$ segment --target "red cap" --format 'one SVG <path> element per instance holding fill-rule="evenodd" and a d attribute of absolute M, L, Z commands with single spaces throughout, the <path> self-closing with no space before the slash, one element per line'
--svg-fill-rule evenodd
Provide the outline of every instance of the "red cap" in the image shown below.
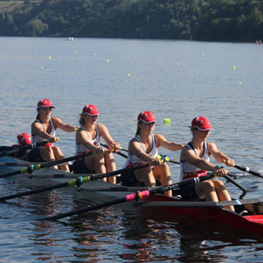
<path fill-rule="evenodd" d="M 94 105 L 90 105 L 92 104 L 84 106 L 81 114 L 79 115 L 86 115 L 86 114 L 90 116 L 96 116 L 100 115 L 101 117 L 101 115 L 98 110 L 96 106 Z"/>
<path fill-rule="evenodd" d="M 50 100 L 46 99 L 43 99 L 39 101 L 37 105 L 37 107 L 38 109 L 42 107 L 50 107 L 55 109 L 56 108 L 52 103 Z"/>
<path fill-rule="evenodd" d="M 24 146 L 32 143 L 32 139 L 30 135 L 26 133 L 21 133 L 17 135 L 18 142 L 20 146 Z"/>
<path fill-rule="evenodd" d="M 195 117 L 192 121 L 192 125 L 188 127 L 191 128 L 197 128 L 202 131 L 213 130 L 213 129 L 209 120 L 205 117 L 201 116 L 199 116 Z"/>
<path fill-rule="evenodd" d="M 141 121 L 145 123 L 151 123 L 156 122 L 156 119 L 153 113 L 149 111 L 143 111 L 145 112 L 141 112 L 138 116 L 138 122 Z"/>

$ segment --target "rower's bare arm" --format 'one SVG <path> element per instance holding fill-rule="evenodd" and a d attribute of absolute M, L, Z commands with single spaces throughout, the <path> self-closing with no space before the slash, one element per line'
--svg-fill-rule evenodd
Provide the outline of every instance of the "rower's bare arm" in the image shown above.
<path fill-rule="evenodd" d="M 31 126 L 31 132 L 33 136 L 37 135 L 44 139 L 50 140 L 51 142 L 55 142 L 55 138 L 49 134 L 45 131 L 43 131 L 43 128 L 41 124 L 37 122 L 34 122 Z"/>
<path fill-rule="evenodd" d="M 55 127 L 67 132 L 73 132 L 77 130 L 79 128 L 72 125 L 64 123 L 60 118 L 54 117 L 53 120 Z"/>
<path fill-rule="evenodd" d="M 212 154 L 216 161 L 221 162 L 219 163 L 224 163 L 228 166 L 233 166 L 235 162 L 234 161 L 234 160 L 229 157 L 222 152 L 218 150 L 217 146 L 213 143 L 208 143 L 208 149 L 211 154 Z"/>
<path fill-rule="evenodd" d="M 76 134 L 76 139 L 77 143 L 81 144 L 87 148 L 89 150 L 93 150 L 91 151 L 97 150 L 98 147 L 89 141 L 89 139 L 86 132 L 82 129 L 79 129 Z"/>
<path fill-rule="evenodd" d="M 108 146 L 115 149 L 119 149 L 121 148 L 120 144 L 114 141 L 109 132 L 107 128 L 103 124 L 99 123 L 98 126 L 101 137 L 104 139 Z"/>
<path fill-rule="evenodd" d="M 154 158 L 154 157 L 147 154 L 141 149 L 140 144 L 136 139 L 132 139 L 129 144 L 129 151 L 135 155 L 140 159 L 145 162 L 154 162 L 159 158 Z M 158 164 L 160 163 L 158 160 Z"/>
<path fill-rule="evenodd" d="M 169 142 L 163 135 L 159 134 L 157 134 L 158 135 L 155 135 L 156 140 L 157 138 L 157 142 L 156 142 L 158 147 L 161 146 L 169 150 L 174 151 L 183 150 L 181 149 L 185 146 L 182 144 L 181 144 L 174 142 Z"/>
<path fill-rule="evenodd" d="M 203 170 L 209 171 L 213 171 L 214 172 L 217 166 L 209 162 L 204 159 L 201 158 L 195 154 L 193 150 L 189 149 L 188 147 L 184 147 L 181 153 L 181 161 L 186 161 L 191 164 Z"/>

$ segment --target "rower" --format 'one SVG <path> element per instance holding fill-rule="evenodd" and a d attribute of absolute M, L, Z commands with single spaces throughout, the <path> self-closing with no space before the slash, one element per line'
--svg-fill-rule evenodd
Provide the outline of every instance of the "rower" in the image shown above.
<path fill-rule="evenodd" d="M 169 142 L 165 137 L 160 134 L 153 135 L 156 119 L 153 113 L 149 111 L 144 111 L 139 114 L 137 120 L 137 131 L 135 136 L 129 143 L 128 153 L 129 152 L 128 158 L 125 164 L 126 168 L 151 162 L 154 166 L 149 167 L 138 170 L 133 172 L 123 173 L 121 176 L 122 184 L 126 186 L 143 186 L 156 187 L 157 181 L 161 181 L 161 185 L 170 185 L 172 182 L 170 170 L 168 165 L 161 160 L 157 159 L 158 153 L 158 148 L 161 146 L 172 151 L 177 151 L 182 149 L 183 145 L 175 142 Z M 168 191 L 164 193 L 169 196 L 172 196 L 172 191 Z"/>
<path fill-rule="evenodd" d="M 224 163 L 228 166 L 234 166 L 234 160 L 218 150 L 216 144 L 207 141 L 211 130 L 213 129 L 209 120 L 205 117 L 201 116 L 197 116 L 192 121 L 190 128 L 193 136 L 191 141 L 182 149 L 180 159 L 181 172 L 180 173 L 180 181 L 207 175 L 207 171 L 211 171 L 219 177 L 227 176 L 228 170 L 220 167 L 209 162 L 211 154 L 219 163 Z M 217 179 L 215 180 L 209 180 L 192 185 L 189 185 L 182 187 L 180 192 L 183 198 L 184 199 L 190 201 L 197 201 L 203 199 L 214 202 L 223 201 L 230 201 L 231 197 L 224 184 L 221 180 Z M 231 206 L 227 208 L 233 211 L 235 207 Z"/>
<path fill-rule="evenodd" d="M 69 124 L 65 124 L 62 120 L 56 117 L 52 117 L 52 110 L 56 108 L 49 99 L 43 99 L 38 102 L 37 106 L 37 110 L 38 114 L 37 113 L 36 119 L 31 126 L 32 142 L 35 143 L 47 140 L 51 142 L 41 147 L 37 147 L 39 148 L 34 149 L 28 153 L 28 161 L 33 162 L 42 162 L 40 161 L 50 162 L 61 159 L 65 158 L 61 150 L 58 146 L 54 146 L 54 142 L 56 141 L 56 131 L 58 128 L 64 131 L 69 132 L 74 132 L 79 128 L 73 126 Z M 69 171 L 68 165 L 60 165 L 59 168 L 65 171 Z M 57 166 L 52 166 L 57 169 Z"/>
<path fill-rule="evenodd" d="M 17 144 L 13 144 L 11 147 L 7 146 L 3 146 L 1 147 L 4 152 L 6 152 L 10 151 L 10 154 L 6 154 L 13 157 L 18 158 L 22 160 L 28 160 L 28 150 L 17 150 L 23 146 L 32 144 L 32 138 L 29 134 L 25 133 L 21 133 L 17 135 Z"/>
<path fill-rule="evenodd" d="M 97 123 L 98 116 L 102 116 L 95 105 L 90 104 L 83 107 L 82 111 L 80 115 L 79 123 L 81 127 L 77 130 L 76 135 L 76 155 L 87 153 L 89 151 L 95 151 L 96 154 L 89 156 L 85 157 L 85 159 L 76 160 L 73 164 L 74 173 L 102 173 L 111 172 L 116 170 L 116 166 L 113 154 L 110 150 L 104 150 L 104 148 L 100 146 L 100 138 L 102 137 L 112 150 L 116 150 L 120 149 L 120 144 L 114 141 L 109 132 L 107 128 L 102 123 Z M 116 179 L 117 178 L 113 177 L 108 178 L 109 182 L 116 183 Z M 101 180 L 107 181 L 107 177 Z"/>

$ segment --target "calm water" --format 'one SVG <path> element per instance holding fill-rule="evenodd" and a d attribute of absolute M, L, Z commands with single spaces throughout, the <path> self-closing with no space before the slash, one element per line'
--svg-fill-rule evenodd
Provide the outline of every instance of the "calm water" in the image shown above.
<path fill-rule="evenodd" d="M 39 99 L 48 98 L 57 106 L 53 114 L 59 117 L 65 122 L 78 126 L 78 115 L 86 104 L 96 104 L 103 116 L 98 120 L 105 124 L 114 138 L 126 149 L 129 140 L 134 135 L 136 127 L 136 117 L 140 111 L 149 110 L 154 112 L 158 121 L 156 132 L 163 134 L 168 140 L 184 143 L 188 142 L 191 136 L 187 127 L 195 115 L 204 115 L 210 119 L 215 130 L 210 136 L 210 141 L 215 141 L 220 149 L 235 159 L 237 164 L 249 165 L 252 169 L 263 170 L 262 163 L 263 144 L 262 121 L 263 45 L 249 44 L 213 43 L 174 41 L 121 40 L 101 39 L 76 39 L 70 42 L 60 38 L 0 38 L 0 64 L 1 86 L 0 130 L 2 146 L 16 143 L 16 135 L 21 132 L 30 133 L 30 125 L 36 114 L 36 105 Z M 189 224 L 151 221 L 138 218 L 123 207 L 112 207 L 77 217 L 67 218 L 57 222 L 38 222 L 37 219 L 50 214 L 74 209 L 89 205 L 89 201 L 80 199 L 75 193 L 69 190 L 59 190 L 48 193 L 14 200 L 1 204 L 0 221 L 0 230 L 1 262 L 187 262 L 262 262 L 263 239 L 200 227 L 194 227 Z M 249 190 L 247 197 L 257 197 L 262 195 L 263 181 L 255 177 L 236 179 Z M 31 188 L 30 182 L 21 184 L 14 179 L 7 180 L 1 179 L 0 184 L 1 193 L 4 195 Z M 66 156 L 74 155 L 74 134 L 58 131 L 59 144 Z M 171 169 L 174 182 L 178 181 L 178 166 L 174 165 Z M 239 197 L 240 191 L 229 184 L 229 189 L 233 197 Z M 172 159 L 178 160 L 180 154 L 163 150 Z M 120 169 L 125 161 L 121 156 L 116 156 L 117 165 Z M 170 118 L 171 126 L 163 125 L 164 118 Z"/>

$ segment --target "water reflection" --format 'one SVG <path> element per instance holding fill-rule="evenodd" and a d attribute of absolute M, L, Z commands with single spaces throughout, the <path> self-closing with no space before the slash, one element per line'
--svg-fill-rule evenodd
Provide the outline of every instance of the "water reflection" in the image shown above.
<path fill-rule="evenodd" d="M 103 122 L 123 146 L 127 149 L 128 140 L 135 134 L 133 129 L 137 114 L 142 110 L 152 110 L 158 117 L 157 131 L 172 141 L 188 142 L 190 135 L 187 125 L 194 115 L 205 115 L 217 122 L 213 139 L 220 143 L 220 148 L 240 164 L 249 166 L 255 170 L 261 170 L 263 145 L 260 143 L 263 139 L 261 116 L 262 93 L 262 50 L 253 44 L 208 43 L 185 41 L 152 41 L 109 39 L 80 39 L 70 42 L 55 38 L 7 38 L 1 38 L 1 60 L 4 64 L 2 69 L 1 101 L 3 105 L 0 116 L 1 132 L 1 145 L 12 145 L 16 134 L 20 132 L 30 132 L 30 124 L 34 116 L 34 101 L 51 93 L 58 105 L 56 114 L 69 123 L 76 124 L 81 105 L 92 103 L 102 105 Z M 1 260 L 7 262 L 34 262 L 38 261 L 59 262 L 77 262 L 81 261 L 110 262 L 166 261 L 181 262 L 192 261 L 263 262 L 262 253 L 262 241 L 249 237 L 244 241 L 244 234 L 234 234 L 228 230 L 209 230 L 207 226 L 193 225 L 185 219 L 181 219 L 176 223 L 168 223 L 164 221 L 150 221 L 129 213 L 125 208 L 111 207 L 90 213 L 63 219 L 58 222 L 33 222 L 32 220 L 86 206 L 89 202 L 78 198 L 76 194 L 63 190 L 11 200 L 1 205 L 0 230 Z M 247 198 L 262 196 L 262 181 L 253 177 L 236 179 L 249 191 Z M 29 190 L 33 180 L 26 185 L 16 181 L 1 180 L 0 190 L 3 195 Z M 63 152 L 68 156 L 74 155 L 74 134 L 59 133 L 60 145 Z M 172 170 L 174 182 L 179 180 L 179 169 L 174 167 Z M 240 191 L 228 184 L 235 197 L 240 196 Z M 171 118 L 171 127 L 163 126 L 164 118 Z M 123 166 L 125 160 L 116 156 L 118 168 Z M 173 159 L 178 160 L 179 154 L 163 152 Z M 112 102 L 116 102 L 116 93 L 120 105 L 114 106 Z M 200 61 L 200 54 L 205 51 L 204 60 Z M 234 61 L 236 69 L 232 69 Z M 52 55 L 52 60 L 46 59 Z M 110 63 L 104 62 L 110 58 Z"/>
<path fill-rule="evenodd" d="M 112 206 L 100 210 L 62 219 L 56 222 L 42 221 L 36 221 L 31 223 L 32 228 L 27 225 L 26 230 L 30 229 L 31 233 L 28 237 L 28 241 L 32 243 L 35 248 L 31 255 L 37 261 L 47 260 L 53 262 L 61 261 L 74 262 L 84 260 L 91 262 L 110 261 L 121 262 L 125 261 L 132 262 L 151 262 L 155 261 L 180 262 L 219 262 L 235 260 L 240 257 L 239 250 L 250 251 L 252 255 L 257 255 L 258 259 L 262 259 L 263 240 L 240 233 L 234 233 L 226 228 L 217 228 L 213 225 L 183 217 L 178 217 L 177 222 L 154 221 L 141 218 L 124 207 Z M 63 195 L 57 190 L 50 193 L 43 193 L 39 196 L 33 196 L 21 203 L 20 208 L 29 206 L 31 210 L 31 216 L 35 215 L 37 218 L 74 209 L 78 209 L 91 204 L 90 201 L 73 198 L 71 194 Z M 9 205 L 16 205 L 15 202 Z"/>

